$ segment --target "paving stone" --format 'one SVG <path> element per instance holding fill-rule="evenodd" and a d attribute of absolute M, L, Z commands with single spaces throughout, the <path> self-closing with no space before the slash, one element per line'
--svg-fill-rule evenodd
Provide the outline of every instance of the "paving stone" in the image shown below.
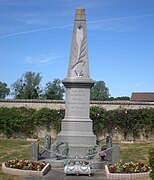
<path fill-rule="evenodd" d="M 110 180 L 108 179 L 107 179 L 105 173 L 104 169 L 103 168 L 102 172 L 98 172 L 93 175 L 94 176 L 82 175 L 64 175 L 64 172 L 61 170 L 56 170 L 58 169 L 53 170 L 53 169 L 49 171 L 45 176 L 41 177 L 34 176 L 32 177 L 33 176 L 26 177 L 22 177 L 21 180 Z"/>

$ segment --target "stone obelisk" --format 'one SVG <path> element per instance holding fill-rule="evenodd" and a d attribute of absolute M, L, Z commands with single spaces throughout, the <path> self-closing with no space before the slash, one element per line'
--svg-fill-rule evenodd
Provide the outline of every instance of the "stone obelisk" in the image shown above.
<path fill-rule="evenodd" d="M 69 148 L 69 155 L 71 156 L 76 155 L 81 156 L 85 156 L 87 152 L 87 149 L 96 145 L 96 137 L 93 133 L 92 128 L 92 121 L 89 117 L 90 97 L 90 88 L 93 86 L 94 82 L 90 77 L 89 73 L 88 52 L 87 41 L 86 24 L 86 20 L 85 9 L 80 8 L 76 10 L 74 24 L 74 28 L 73 33 L 71 50 L 67 77 L 63 81 L 63 83 L 66 88 L 66 98 L 65 117 L 62 121 L 61 130 L 56 139 L 61 141 L 68 142 Z"/>

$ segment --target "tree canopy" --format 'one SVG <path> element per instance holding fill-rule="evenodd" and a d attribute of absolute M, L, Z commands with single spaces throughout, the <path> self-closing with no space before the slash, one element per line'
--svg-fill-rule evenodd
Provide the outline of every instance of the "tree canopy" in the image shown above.
<path fill-rule="evenodd" d="M 10 90 L 11 89 L 7 88 L 7 84 L 5 82 L 1 82 L 0 80 L 0 99 L 5 99 L 6 96 L 9 95 Z"/>
<path fill-rule="evenodd" d="M 14 98 L 19 99 L 36 99 L 40 97 L 42 90 L 40 88 L 40 83 L 42 78 L 40 74 L 41 73 L 37 73 L 29 71 L 22 75 L 22 77 L 16 81 L 16 82 L 12 84 L 12 88 L 13 90 L 12 95 L 14 95 Z"/>
<path fill-rule="evenodd" d="M 37 99 L 39 98 L 57 100 L 62 100 L 64 96 L 65 90 L 65 88 L 61 82 L 61 80 L 57 78 L 52 81 L 53 82 L 50 81 L 46 83 L 45 87 L 41 88 L 40 84 L 42 79 L 42 76 L 38 73 L 28 71 L 19 78 L 11 85 L 11 91 L 10 93 L 10 88 L 7 88 L 7 84 L 3 82 L 3 84 L 0 80 L 0 99 L 4 99 L 9 94 L 14 96 L 14 99 Z M 90 93 L 90 100 L 102 101 L 109 100 L 107 101 L 120 100 L 130 100 L 130 97 L 125 96 L 119 97 L 111 97 L 109 93 L 109 90 L 104 81 L 100 80 L 101 81 L 95 81 L 95 85 L 91 88 Z"/>
<path fill-rule="evenodd" d="M 61 100 L 63 99 L 64 94 L 65 90 L 63 85 L 61 84 L 61 80 L 57 79 L 54 79 L 53 82 L 48 82 L 46 85 L 45 89 L 45 93 L 44 95 L 46 99 Z"/>
<path fill-rule="evenodd" d="M 99 100 L 101 101 L 108 100 L 109 96 L 110 96 L 109 91 L 109 90 L 106 86 L 105 82 L 103 81 L 96 81 L 96 82 L 92 88 L 91 87 L 90 95 L 90 99 L 93 100 Z"/>

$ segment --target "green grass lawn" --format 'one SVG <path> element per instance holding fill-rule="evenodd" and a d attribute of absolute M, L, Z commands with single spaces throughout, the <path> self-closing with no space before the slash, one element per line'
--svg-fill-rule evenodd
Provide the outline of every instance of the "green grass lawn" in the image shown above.
<path fill-rule="evenodd" d="M 154 149 L 154 142 L 145 142 L 143 143 L 120 143 L 120 160 L 127 162 L 132 161 L 136 163 L 136 162 L 140 161 L 146 163 L 148 163 L 148 158 L 149 150 L 152 146 Z M 148 178 L 132 179 L 135 180 L 150 180 L 149 176 Z"/>
<path fill-rule="evenodd" d="M 120 143 L 120 160 L 128 162 L 131 161 L 136 162 L 141 161 L 146 163 L 148 162 L 148 158 L 149 150 L 151 147 L 154 147 L 154 142 L 147 142 L 141 143 L 137 142 L 135 143 Z"/>
<path fill-rule="evenodd" d="M 18 140 L 0 140 L 0 165 L 7 160 L 14 159 L 30 159 L 30 150 L 31 142 L 22 141 Z M 143 162 L 148 163 L 148 158 L 149 148 L 154 147 L 154 142 L 146 142 L 142 143 L 119 143 L 120 147 L 120 160 L 127 162 L 131 161 L 136 162 L 140 161 Z M 6 174 L 3 174 L 1 168 L 0 171 L 0 180 L 19 180 L 19 177 Z M 139 179 L 142 180 L 150 180 L 150 178 L 142 178 L 144 179 Z"/>
<path fill-rule="evenodd" d="M 3 161 L 4 163 L 6 160 L 15 159 L 30 159 L 30 148 L 31 142 L 22 141 L 18 140 L 0 140 L 0 167 Z M 3 173 L 1 169 L 0 170 L 0 180 L 19 180 L 19 178 L 18 176 L 14 176 L 6 174 Z"/>

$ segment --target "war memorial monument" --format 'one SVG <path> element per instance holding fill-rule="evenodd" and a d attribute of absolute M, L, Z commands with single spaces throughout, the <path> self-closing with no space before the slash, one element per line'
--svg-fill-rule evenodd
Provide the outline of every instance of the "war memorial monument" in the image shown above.
<path fill-rule="evenodd" d="M 106 156 L 110 162 L 111 161 L 115 162 L 119 159 L 118 152 L 118 147 L 112 147 L 112 143 L 109 136 L 106 142 L 106 149 L 102 150 L 100 146 L 96 145 L 96 137 L 93 133 L 92 127 L 93 127 L 92 121 L 89 116 L 90 104 L 90 88 L 94 85 L 94 81 L 90 78 L 88 56 L 87 36 L 86 27 L 86 20 L 85 9 L 81 8 L 77 8 L 75 14 L 74 27 L 72 40 L 72 44 L 70 54 L 67 77 L 62 81 L 66 89 L 65 114 L 65 116 L 61 124 L 61 131 L 57 136 L 55 142 L 51 144 L 51 137 L 47 134 L 45 138 L 45 148 L 39 153 L 39 144 L 35 142 L 32 145 L 32 160 L 44 160 L 51 163 L 51 168 L 64 167 L 64 163 L 67 164 L 66 161 L 78 161 L 85 160 L 89 162 L 87 166 L 87 170 L 81 170 L 82 173 L 91 173 L 91 168 L 88 167 L 91 164 L 93 164 L 93 169 L 101 169 L 103 164 L 102 160 L 102 156 Z M 69 164 L 65 166 L 67 172 L 72 172 L 69 168 Z"/>
<path fill-rule="evenodd" d="M 87 152 L 87 149 L 95 145 L 96 145 L 96 137 L 93 133 L 92 128 L 92 121 L 89 117 L 90 95 L 90 88 L 94 85 L 94 81 L 90 77 L 89 73 L 88 54 L 87 40 L 86 25 L 86 17 L 84 9 L 77 9 L 75 16 L 74 27 L 70 57 L 67 77 L 62 81 L 66 89 L 66 98 L 65 117 L 62 121 L 61 130 L 56 139 L 59 141 L 63 141 L 68 142 L 69 148 L 69 155 L 74 155 L 85 156 Z"/>

